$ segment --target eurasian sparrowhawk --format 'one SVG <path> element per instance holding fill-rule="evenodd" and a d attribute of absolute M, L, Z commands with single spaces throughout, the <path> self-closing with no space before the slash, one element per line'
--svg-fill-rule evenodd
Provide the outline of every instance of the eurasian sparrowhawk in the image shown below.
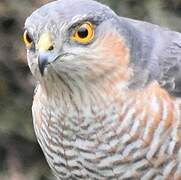
<path fill-rule="evenodd" d="M 134 20 L 117 16 L 110 8 L 92 0 L 59 0 L 48 4 L 37 10 L 26 20 L 24 38 L 27 49 L 28 64 L 37 82 L 37 87 L 32 107 L 35 132 L 49 165 L 58 179 L 158 179 L 181 179 L 181 34 L 149 23 Z"/>

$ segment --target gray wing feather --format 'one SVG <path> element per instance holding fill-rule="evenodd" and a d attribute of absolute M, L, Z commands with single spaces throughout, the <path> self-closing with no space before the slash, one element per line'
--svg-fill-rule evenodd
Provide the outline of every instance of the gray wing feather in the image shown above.
<path fill-rule="evenodd" d="M 131 84 L 138 84 L 143 86 L 153 80 L 157 80 L 161 86 L 167 90 L 171 95 L 176 96 L 181 96 L 181 33 L 176 32 L 153 24 L 141 21 L 133 20 L 126 18 L 121 18 L 121 21 L 126 23 L 127 28 L 133 35 L 131 39 L 129 32 L 126 39 L 130 39 L 128 41 L 131 51 L 131 63 L 135 70 L 134 77 Z"/>
<path fill-rule="evenodd" d="M 175 96 L 181 96 L 181 34 L 175 32 L 169 32 L 168 35 L 170 37 L 168 42 L 165 40 L 161 40 L 166 43 L 165 44 L 160 52 L 158 58 L 159 56 L 160 75 L 159 79 L 158 79 L 162 87 L 163 87 L 168 90 L 168 92 Z"/>

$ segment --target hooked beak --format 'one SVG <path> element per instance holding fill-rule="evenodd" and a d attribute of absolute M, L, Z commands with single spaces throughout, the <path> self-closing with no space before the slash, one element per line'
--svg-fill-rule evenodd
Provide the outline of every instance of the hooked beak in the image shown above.
<path fill-rule="evenodd" d="M 55 54 L 51 52 L 39 51 L 38 60 L 38 65 L 40 72 L 42 76 L 44 75 L 44 71 L 48 64 L 49 64 L 57 59 L 58 55 L 55 55 Z"/>
<path fill-rule="evenodd" d="M 54 54 L 52 50 L 53 50 L 53 46 L 51 38 L 49 33 L 43 33 L 40 37 L 38 44 L 38 48 L 39 52 L 38 57 L 38 65 L 40 72 L 42 76 L 44 75 L 44 71 L 48 64 L 52 62 L 56 59 L 57 56 Z"/>

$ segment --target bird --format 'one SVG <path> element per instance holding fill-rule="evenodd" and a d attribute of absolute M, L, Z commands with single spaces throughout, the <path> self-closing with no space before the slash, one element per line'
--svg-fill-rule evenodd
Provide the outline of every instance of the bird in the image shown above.
<path fill-rule="evenodd" d="M 118 180 L 139 179 L 145 180 L 158 179 L 168 179 L 181 180 L 181 33 L 151 23 L 118 16 L 110 7 L 93 0 L 57 0 L 44 5 L 32 13 L 25 21 L 24 40 L 27 51 L 28 64 L 36 82 L 36 85 L 32 108 L 33 123 L 36 136 L 51 170 L 57 179 L 95 179 L 99 180 L 108 179 Z"/>

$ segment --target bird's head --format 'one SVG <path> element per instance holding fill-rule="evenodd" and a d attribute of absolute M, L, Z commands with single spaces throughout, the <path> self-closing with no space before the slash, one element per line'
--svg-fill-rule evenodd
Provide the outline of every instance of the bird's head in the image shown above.
<path fill-rule="evenodd" d="M 122 35 L 126 32 L 120 27 L 119 18 L 110 8 L 92 0 L 59 0 L 48 4 L 33 12 L 31 16 L 26 19 L 25 26 L 24 39 L 27 49 L 28 64 L 34 76 L 40 81 L 52 76 L 69 77 L 73 79 L 79 78 L 87 80 L 96 80 L 110 76 L 114 76 L 115 80 L 127 81 L 131 75 L 131 71 L 128 67 L 129 61 L 129 49 L 127 46 L 127 39 Z"/>

